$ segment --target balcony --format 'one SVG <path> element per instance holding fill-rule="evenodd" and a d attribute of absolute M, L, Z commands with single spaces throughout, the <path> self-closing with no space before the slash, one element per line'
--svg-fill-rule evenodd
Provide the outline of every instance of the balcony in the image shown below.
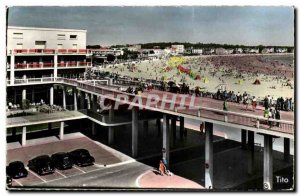
<path fill-rule="evenodd" d="M 82 67 L 91 66 L 91 63 L 90 62 L 78 61 L 65 61 L 67 62 L 63 62 L 57 63 L 58 68 L 62 68 L 73 67 Z"/>
<path fill-rule="evenodd" d="M 23 54 L 89 54 L 91 53 L 90 50 L 84 49 L 14 49 L 12 52 L 11 50 L 7 53 L 10 54 L 18 54 L 16 55 Z"/>
<path fill-rule="evenodd" d="M 15 64 L 15 69 L 31 69 L 46 68 L 53 68 L 54 66 L 55 65 L 51 62 L 33 62 L 29 63 L 19 63 Z"/>

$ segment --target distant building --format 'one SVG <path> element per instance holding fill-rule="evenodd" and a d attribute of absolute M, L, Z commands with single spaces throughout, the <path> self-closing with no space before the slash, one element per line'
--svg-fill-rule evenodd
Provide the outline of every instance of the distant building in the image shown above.
<path fill-rule="evenodd" d="M 175 49 L 175 53 L 178 54 L 183 54 L 184 52 L 184 45 L 174 45 L 170 46 L 174 49 Z"/>
<path fill-rule="evenodd" d="M 141 50 L 141 45 L 137 44 L 130 46 L 127 48 L 129 51 L 136 52 Z"/>
<path fill-rule="evenodd" d="M 215 54 L 216 50 L 215 52 L 215 49 L 211 48 L 204 48 L 203 50 L 203 54 L 206 55 L 210 55 Z"/>
<path fill-rule="evenodd" d="M 217 48 L 216 47 L 215 53 L 218 55 L 234 54 L 233 53 L 233 51 L 235 50 L 231 49 Z"/>
<path fill-rule="evenodd" d="M 235 48 L 234 51 L 236 54 L 240 54 L 243 53 L 243 49 L 241 48 Z"/>
<path fill-rule="evenodd" d="M 263 49 L 262 49 L 261 53 L 265 54 L 270 53 L 274 53 L 274 48 L 265 48 Z"/>
<path fill-rule="evenodd" d="M 287 48 L 277 48 L 276 51 L 276 53 L 287 53 Z"/>
<path fill-rule="evenodd" d="M 197 55 L 202 55 L 203 53 L 203 49 L 196 49 L 192 47 L 187 49 L 184 51 L 188 54 Z"/>

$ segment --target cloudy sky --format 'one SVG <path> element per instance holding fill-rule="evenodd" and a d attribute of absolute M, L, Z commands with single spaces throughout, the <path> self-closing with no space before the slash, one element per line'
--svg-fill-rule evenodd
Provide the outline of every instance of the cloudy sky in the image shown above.
<path fill-rule="evenodd" d="M 87 29 L 87 44 L 93 44 L 108 45 L 130 43 L 162 42 L 177 41 L 212 43 L 243 44 L 244 45 L 281 45 L 292 46 L 294 41 L 294 11 L 293 7 L 192 7 L 187 7 L 10 7 L 8 13 L 8 25 L 13 26 L 47 27 L 56 28 L 70 28 Z"/>

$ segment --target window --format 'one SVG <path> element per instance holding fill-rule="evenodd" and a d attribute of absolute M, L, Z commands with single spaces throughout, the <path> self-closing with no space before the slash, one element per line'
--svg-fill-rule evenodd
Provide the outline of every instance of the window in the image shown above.
<path fill-rule="evenodd" d="M 17 43 L 16 49 L 23 49 L 23 44 L 21 43 Z"/>
<path fill-rule="evenodd" d="M 60 40 L 65 40 L 66 38 L 65 39 L 65 34 L 57 34 L 57 39 Z"/>
<path fill-rule="evenodd" d="M 72 44 L 72 49 L 77 49 L 77 44 Z"/>
<path fill-rule="evenodd" d="M 35 41 L 35 48 L 38 49 L 45 49 L 46 47 L 46 41 Z"/>
<path fill-rule="evenodd" d="M 70 35 L 70 40 L 77 40 L 77 35 Z"/>
<path fill-rule="evenodd" d="M 23 33 L 13 33 L 13 39 L 23 39 Z"/>
<path fill-rule="evenodd" d="M 63 48 L 63 44 L 57 44 L 57 49 L 62 49 Z"/>

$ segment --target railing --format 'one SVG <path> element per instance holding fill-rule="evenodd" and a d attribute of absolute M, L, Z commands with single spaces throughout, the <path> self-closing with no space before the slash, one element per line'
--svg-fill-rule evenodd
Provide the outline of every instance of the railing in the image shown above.
<path fill-rule="evenodd" d="M 29 83 L 52 82 L 61 82 L 65 84 L 69 84 L 91 92 L 103 95 L 109 99 L 115 100 L 123 103 L 130 104 L 134 106 L 156 111 L 166 111 L 194 116 L 198 118 L 203 118 L 212 120 L 255 128 L 268 130 L 290 134 L 294 134 L 294 121 L 278 120 L 250 114 L 228 111 L 212 108 L 196 106 L 190 108 L 188 104 L 183 104 L 178 101 L 164 100 L 166 101 L 159 101 L 155 104 L 147 105 L 148 101 L 148 97 L 144 95 L 137 95 L 121 92 L 118 87 L 114 87 L 101 84 L 101 81 L 97 82 L 91 81 L 83 81 L 72 79 L 47 77 L 45 78 L 17 79 L 15 80 L 15 84 Z M 127 98 L 120 98 L 120 94 Z M 140 100 L 138 103 L 133 100 Z"/>
<path fill-rule="evenodd" d="M 147 97 L 143 96 L 129 94 L 105 87 L 101 86 L 94 86 L 90 84 L 80 82 L 76 85 L 80 88 L 97 93 L 103 95 L 107 95 L 108 99 L 113 99 L 124 103 L 131 104 L 134 106 L 152 110 L 163 110 L 168 111 L 190 115 L 223 122 L 226 123 L 231 123 L 259 129 L 263 129 L 292 134 L 294 133 L 294 122 L 290 121 L 281 120 L 277 120 L 260 116 L 240 113 L 237 112 L 225 111 L 218 109 L 203 107 L 196 107 L 185 109 L 180 109 L 184 106 L 189 108 L 189 105 L 183 105 L 177 102 L 171 102 L 170 100 L 164 101 L 160 101 L 156 104 L 152 105 L 146 105 L 147 101 Z M 122 100 L 118 99 L 120 94 L 127 95 L 128 99 L 126 100 Z M 131 102 L 135 99 L 141 99 L 141 104 Z M 135 98 L 138 96 L 140 98 Z"/>
<path fill-rule="evenodd" d="M 15 54 L 69 54 L 67 53 L 72 54 L 74 53 L 79 54 L 87 54 L 92 53 L 88 50 L 86 49 L 14 49 L 13 52 Z M 12 51 L 8 52 L 11 54 L 12 54 Z"/>

